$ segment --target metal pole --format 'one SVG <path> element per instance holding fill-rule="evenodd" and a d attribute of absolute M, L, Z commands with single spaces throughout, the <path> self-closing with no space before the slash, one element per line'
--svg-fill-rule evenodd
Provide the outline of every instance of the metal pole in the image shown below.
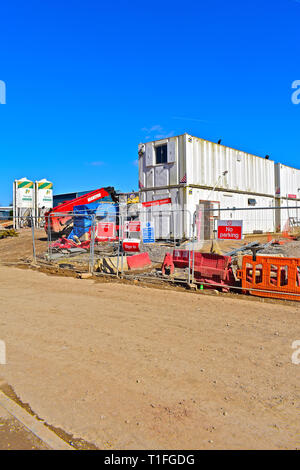
<path fill-rule="evenodd" d="M 175 225 L 176 227 L 175 220 L 175 215 L 174 211 L 175 213 L 174 209 L 172 214 L 173 222 L 173 231 L 174 247 L 175 250 L 176 246 L 176 238 L 175 229 L 176 231 Z"/>
<path fill-rule="evenodd" d="M 93 274 L 94 268 L 94 254 L 95 236 L 95 216 L 93 216 L 92 219 L 91 237 L 90 248 L 90 255 L 89 272 Z"/>
<path fill-rule="evenodd" d="M 117 262 L 117 271 L 116 275 L 118 278 L 119 272 L 119 266 L 120 250 L 120 242 L 121 230 L 122 220 L 122 216 L 123 215 L 119 214 L 119 224 L 118 241 L 118 245 Z"/>
<path fill-rule="evenodd" d="M 124 230 L 125 220 L 125 216 L 124 219 L 122 215 L 122 219 L 121 236 L 121 244 L 122 244 L 124 237 Z M 123 265 L 124 259 L 123 261 L 124 253 L 123 248 L 122 246 L 121 257 L 121 276 L 123 276 Z"/>
<path fill-rule="evenodd" d="M 290 206 L 278 206 L 272 207 L 268 206 L 265 206 L 261 207 L 254 207 L 256 208 L 250 207 L 238 207 L 240 208 L 234 207 L 229 209 L 227 208 L 217 208 L 215 209 L 211 208 L 207 209 L 203 209 L 203 212 L 212 212 L 219 211 L 219 212 L 226 211 L 224 212 L 233 211 L 231 212 L 246 211 L 268 210 L 272 209 L 272 210 L 276 209 L 280 210 L 285 209 L 290 209 Z"/>
<path fill-rule="evenodd" d="M 49 214 L 48 217 L 48 256 L 50 261 L 51 261 L 52 255 L 51 238 L 51 214 Z"/>
<path fill-rule="evenodd" d="M 191 280 L 190 271 L 190 260 L 191 262 L 190 257 L 190 243 L 188 246 L 188 261 L 189 259 L 188 268 L 188 285 L 190 285 L 190 278 Z"/>
<path fill-rule="evenodd" d="M 31 217 L 31 223 L 32 235 L 33 251 L 33 262 L 36 263 L 36 255 L 35 238 L 35 234 L 34 223 L 34 219 L 32 215 Z"/>
<path fill-rule="evenodd" d="M 195 247 L 194 242 L 195 244 L 194 236 L 192 236 L 192 248 L 193 252 L 192 267 L 192 283 L 194 283 L 194 269 L 195 253 Z M 192 220 L 192 216 L 189 210 L 188 212 L 190 219 L 190 224 Z"/>

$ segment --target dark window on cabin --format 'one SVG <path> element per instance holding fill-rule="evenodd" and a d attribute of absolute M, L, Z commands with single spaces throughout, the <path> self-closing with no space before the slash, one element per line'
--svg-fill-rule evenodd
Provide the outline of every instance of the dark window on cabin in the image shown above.
<path fill-rule="evenodd" d="M 155 148 L 156 156 L 156 164 L 160 164 L 167 163 L 167 144 L 162 145 L 158 146 Z"/>
<path fill-rule="evenodd" d="M 256 204 L 256 199 L 248 199 L 248 205 L 251 206 L 255 206 Z"/>

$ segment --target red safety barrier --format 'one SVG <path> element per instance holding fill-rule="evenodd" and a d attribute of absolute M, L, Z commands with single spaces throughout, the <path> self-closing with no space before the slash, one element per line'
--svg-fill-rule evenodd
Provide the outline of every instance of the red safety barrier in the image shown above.
<path fill-rule="evenodd" d="M 129 256 L 127 258 L 127 264 L 129 269 L 138 269 L 149 266 L 152 264 L 148 253 L 140 253 L 140 254 Z"/>
<path fill-rule="evenodd" d="M 172 255 L 171 253 L 166 253 L 165 256 L 162 267 L 162 274 L 173 274 L 175 270 L 175 268 Z"/>
<path fill-rule="evenodd" d="M 177 249 L 173 251 L 173 262 L 175 267 L 179 268 L 183 268 L 183 269 L 189 266 L 189 250 L 188 250 Z M 192 257 L 192 252 L 191 255 Z"/>
<path fill-rule="evenodd" d="M 209 283 L 213 286 L 219 284 L 224 286 L 223 290 L 228 290 L 230 287 L 235 285 L 235 277 L 234 277 L 231 265 L 231 257 L 216 254 L 194 252 L 194 263 L 192 258 L 191 263 L 191 270 L 192 268 L 192 264 L 194 264 L 194 277 L 197 282 Z"/>
<path fill-rule="evenodd" d="M 194 264 L 194 278 L 197 283 L 208 283 L 213 286 L 219 284 L 224 286 L 223 290 L 228 290 L 228 288 L 235 285 L 235 280 L 231 265 L 231 257 L 216 254 L 195 252 L 185 250 L 177 250 L 179 249 L 173 251 L 173 262 L 175 267 L 185 269 L 190 265 L 190 269 L 191 273 Z"/>

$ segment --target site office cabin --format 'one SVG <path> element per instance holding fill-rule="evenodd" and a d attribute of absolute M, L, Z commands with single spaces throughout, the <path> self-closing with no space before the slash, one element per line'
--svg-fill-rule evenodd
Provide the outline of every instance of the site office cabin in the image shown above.
<path fill-rule="evenodd" d="M 139 144 L 139 185 L 141 197 L 141 203 L 170 198 L 171 202 L 168 207 L 152 206 L 148 207 L 149 215 L 153 217 L 160 238 L 187 238 L 191 235 L 194 213 L 199 209 L 214 209 L 212 213 L 207 215 L 204 228 L 205 238 L 213 236 L 211 232 L 215 227 L 215 221 L 221 218 L 233 220 L 244 219 L 244 233 L 252 233 L 256 231 L 271 232 L 275 231 L 275 212 L 271 209 L 267 214 L 262 211 L 235 211 L 235 208 L 251 208 L 260 207 L 275 208 L 275 166 L 273 161 L 189 135 L 184 134 L 180 136 Z M 224 213 L 219 209 L 228 209 Z"/>

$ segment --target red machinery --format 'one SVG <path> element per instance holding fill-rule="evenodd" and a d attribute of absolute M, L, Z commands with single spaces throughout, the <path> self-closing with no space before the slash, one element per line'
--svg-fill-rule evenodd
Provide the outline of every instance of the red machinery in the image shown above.
<path fill-rule="evenodd" d="M 72 213 L 75 206 L 84 205 L 88 205 L 111 195 L 113 202 L 117 202 L 117 197 L 115 191 L 113 187 L 107 187 L 105 188 L 97 189 L 72 200 L 64 202 L 56 207 L 45 213 L 45 231 L 48 232 L 48 221 L 50 220 L 51 233 L 59 234 L 63 232 L 73 220 L 72 216 L 68 213 Z"/>

